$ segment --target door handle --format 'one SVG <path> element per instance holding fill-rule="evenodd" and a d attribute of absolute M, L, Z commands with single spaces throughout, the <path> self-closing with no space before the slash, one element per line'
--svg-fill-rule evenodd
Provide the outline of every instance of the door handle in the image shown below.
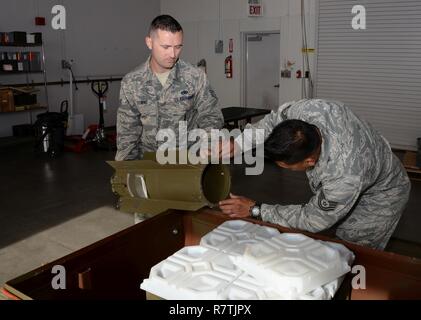
<path fill-rule="evenodd" d="M 278 84 L 273 86 L 275 87 L 273 88 L 279 88 L 281 86 Z"/>

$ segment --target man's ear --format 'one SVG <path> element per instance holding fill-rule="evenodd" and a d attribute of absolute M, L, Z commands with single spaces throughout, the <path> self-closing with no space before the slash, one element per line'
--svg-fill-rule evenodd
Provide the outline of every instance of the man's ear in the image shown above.
<path fill-rule="evenodd" d="M 145 38 L 145 42 L 147 46 L 151 51 L 152 49 L 152 38 L 150 36 L 146 36 Z"/>
<path fill-rule="evenodd" d="M 311 167 L 315 166 L 315 165 L 317 161 L 315 158 L 316 157 L 310 156 L 312 157 L 309 157 L 306 159 L 304 161 L 305 164 Z"/>

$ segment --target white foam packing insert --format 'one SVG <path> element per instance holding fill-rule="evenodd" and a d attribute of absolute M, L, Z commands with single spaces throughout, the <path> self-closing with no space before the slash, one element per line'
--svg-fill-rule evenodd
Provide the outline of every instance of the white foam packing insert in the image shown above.
<path fill-rule="evenodd" d="M 142 282 L 141 287 L 144 290 L 166 299 L 173 300 L 178 300 L 182 299 L 195 300 L 203 299 L 210 300 L 233 300 L 282 299 L 272 288 L 266 286 L 259 281 L 253 278 L 245 276 L 244 272 L 234 265 L 228 255 L 219 251 L 201 246 L 190 246 L 180 250 L 165 260 L 152 267 L 149 277 Z"/>
<path fill-rule="evenodd" d="M 338 251 L 304 235 L 296 233 L 285 233 L 258 243 L 247 246 L 244 255 L 232 257 L 234 263 L 243 270 L 262 282 L 275 288 L 292 299 L 308 292 L 334 280 L 350 271 L 348 263 L 343 259 Z"/>
<path fill-rule="evenodd" d="M 270 227 L 262 226 L 241 220 L 230 220 L 222 224 L 215 229 L 204 236 L 200 241 L 200 245 L 224 252 L 230 255 L 243 255 L 246 249 L 249 245 L 256 244 L 280 234 L 278 230 Z"/>
<path fill-rule="evenodd" d="M 280 234 L 277 229 L 261 226 L 241 220 L 231 220 L 222 224 L 202 238 L 199 246 L 185 247 L 152 268 L 148 279 L 144 280 L 141 285 L 142 289 L 166 299 L 250 299 L 327 299 L 332 298 L 342 279 L 338 277 L 346 273 L 354 257 L 350 251 L 340 244 L 320 242 L 300 234 Z M 286 260 L 281 258 L 286 254 Z"/>

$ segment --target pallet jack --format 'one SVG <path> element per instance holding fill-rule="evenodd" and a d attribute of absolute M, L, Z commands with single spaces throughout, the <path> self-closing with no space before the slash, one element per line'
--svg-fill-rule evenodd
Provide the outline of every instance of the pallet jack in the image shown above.
<path fill-rule="evenodd" d="M 109 86 L 107 81 L 99 80 L 91 82 L 91 88 L 94 94 L 98 97 L 99 105 L 99 123 L 89 125 L 82 136 L 73 136 L 68 139 L 70 143 L 66 145 L 65 150 L 81 153 L 91 148 L 111 151 L 116 149 L 116 134 L 108 134 L 105 132 L 104 119 L 104 111 L 106 107 L 105 103 L 106 95 Z"/>

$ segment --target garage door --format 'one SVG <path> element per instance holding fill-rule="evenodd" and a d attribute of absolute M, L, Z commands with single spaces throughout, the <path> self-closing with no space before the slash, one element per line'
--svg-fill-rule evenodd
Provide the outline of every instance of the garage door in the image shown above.
<path fill-rule="evenodd" d="M 421 136 L 421 0 L 402 0 L 398 1 L 386 0 L 349 1 L 319 0 L 318 17 L 318 48 L 316 82 L 316 96 L 320 98 L 332 98 L 345 102 L 361 117 L 372 123 L 391 143 L 393 147 L 411 150 L 416 148 L 416 139 Z M 354 16 L 351 9 L 356 5 L 363 5 L 366 11 L 366 29 L 354 30 L 351 23 Z"/>

